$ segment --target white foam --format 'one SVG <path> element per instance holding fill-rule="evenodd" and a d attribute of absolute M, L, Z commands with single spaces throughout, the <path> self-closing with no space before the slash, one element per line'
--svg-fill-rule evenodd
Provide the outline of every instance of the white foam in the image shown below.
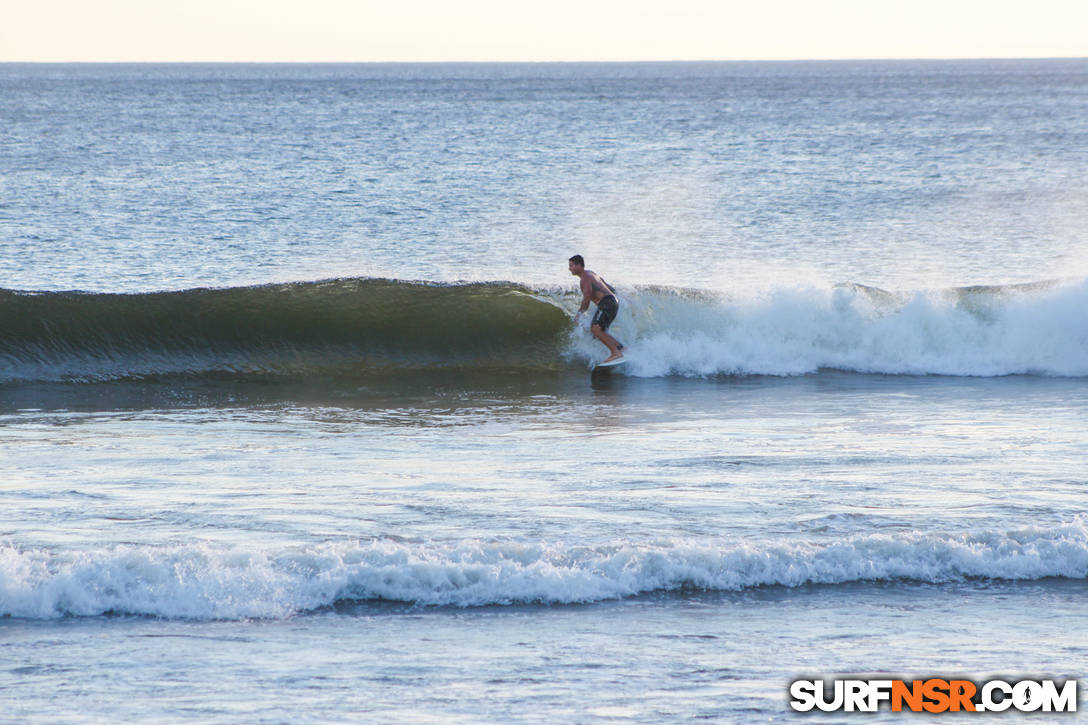
<path fill-rule="evenodd" d="M 1088 374 L 1088 279 L 1031 290 L 1019 288 L 966 291 L 923 291 L 895 296 L 856 286 L 782 288 L 735 298 L 689 294 L 667 289 L 620 290 L 625 302 L 612 332 L 631 348 L 626 373 L 641 376 L 742 374 L 797 375 L 828 369 L 887 374 L 934 374 L 968 376 L 1027 374 L 1079 377 Z M 594 359 L 604 348 L 581 332 L 573 337 L 569 352 L 576 357 Z"/>
<path fill-rule="evenodd" d="M 478 606 L 523 603 L 556 604 L 607 600 L 660 590 L 669 591 L 689 587 L 728 591 L 763 585 L 795 586 L 900 579 L 939 583 L 976 577 L 1001 579 L 1088 578 L 1088 516 L 1057 527 L 956 536 L 915 534 L 857 536 L 834 543 L 797 542 L 752 544 L 725 539 L 679 539 L 582 545 L 471 540 L 452 543 L 408 543 L 385 540 L 352 544 L 328 544 L 301 549 L 265 551 L 188 546 L 171 547 L 130 546 L 92 553 L 52 553 L 9 546 L 0 548 L 0 616 L 40 619 L 122 613 L 173 618 L 210 619 L 283 618 L 346 600 L 386 599 L 428 605 Z"/>

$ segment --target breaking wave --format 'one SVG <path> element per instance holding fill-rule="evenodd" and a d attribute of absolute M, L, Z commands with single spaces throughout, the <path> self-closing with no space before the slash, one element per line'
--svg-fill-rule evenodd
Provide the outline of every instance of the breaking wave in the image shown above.
<path fill-rule="evenodd" d="M 256 379 L 333 379 L 400 372 L 458 369 L 517 374 L 582 368 L 603 356 L 604 348 L 570 321 L 579 299 L 570 289 L 545 289 L 510 283 L 445 284 L 378 279 L 338 279 L 314 282 L 132 294 L 0 291 L 0 383 L 45 381 L 80 382 L 157 379 L 173 376 Z M 623 304 L 612 332 L 627 345 L 629 361 L 622 374 L 638 376 L 797 375 L 830 369 L 863 373 L 992 376 L 1020 374 L 1077 377 L 1088 374 L 1088 280 L 995 287 L 972 287 L 899 294 L 855 284 L 805 288 L 780 288 L 744 296 L 668 287 L 620 288 Z"/>
<path fill-rule="evenodd" d="M 635 291 L 626 296 L 629 316 L 616 327 L 616 335 L 634 339 L 628 373 L 649 377 L 671 374 L 699 376 L 730 374 L 799 375 L 826 369 L 863 373 L 888 374 L 974 376 L 1035 375 L 1077 377 L 1088 375 L 1088 318 L 1082 313 L 1088 304 L 1088 281 L 895 293 L 849 283 L 828 288 L 780 289 L 740 298 L 685 294 L 670 290 Z"/>
<path fill-rule="evenodd" d="M 343 603 L 379 600 L 460 607 L 497 605 L 591 603 L 657 591 L 738 590 L 754 587 L 892 581 L 943 583 L 970 579 L 1031 580 L 1053 577 L 1088 579 L 1088 519 L 1082 517 L 1057 527 L 948 536 L 917 534 L 853 536 L 836 543 L 741 543 L 734 540 L 675 539 L 591 546 L 494 540 L 467 540 L 446 543 L 410 542 L 383 539 L 358 543 L 334 543 L 274 551 L 198 546 L 120 546 L 99 552 L 61 553 L 0 546 L 0 616 L 37 619 L 115 614 L 195 619 L 283 618 Z"/>

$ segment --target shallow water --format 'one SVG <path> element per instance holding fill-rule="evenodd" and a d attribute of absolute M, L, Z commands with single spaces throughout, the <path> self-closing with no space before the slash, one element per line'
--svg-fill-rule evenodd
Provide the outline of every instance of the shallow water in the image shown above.
<path fill-rule="evenodd" d="M 1077 676 L 1086 648 L 1065 628 L 1083 620 L 1084 581 L 1043 580 L 1028 583 L 884 584 L 751 589 L 740 592 L 656 594 L 589 605 L 419 609 L 402 605 L 358 603 L 289 620 L 199 622 L 121 618 L 63 620 L 51 623 L 14 620 L 0 623 L 6 658 L 5 679 L 20 685 L 8 714 L 23 721 L 112 718 L 169 720 L 332 721 L 476 722 L 486 720 L 529 722 L 705 719 L 728 722 L 781 720 L 789 680 L 830 671 L 902 676 L 937 672 L 989 677 L 1028 673 Z M 905 715 L 888 713 L 866 716 L 882 722 L 900 721 Z M 817 722 L 841 721 L 842 717 L 808 714 Z"/>

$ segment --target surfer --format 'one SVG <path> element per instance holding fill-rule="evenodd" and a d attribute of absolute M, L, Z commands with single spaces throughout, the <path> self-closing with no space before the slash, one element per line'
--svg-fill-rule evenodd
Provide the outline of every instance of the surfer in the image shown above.
<path fill-rule="evenodd" d="M 606 331 L 614 320 L 619 310 L 619 301 L 613 288 L 596 273 L 586 269 L 583 256 L 576 254 L 569 259 L 568 267 L 572 275 L 580 278 L 580 286 L 583 297 L 579 311 L 575 317 L 575 324 L 579 321 L 582 314 L 587 311 L 591 302 L 596 304 L 597 310 L 592 319 L 590 329 L 593 336 L 605 345 L 611 354 L 603 363 L 609 363 L 622 359 L 624 346 Z"/>

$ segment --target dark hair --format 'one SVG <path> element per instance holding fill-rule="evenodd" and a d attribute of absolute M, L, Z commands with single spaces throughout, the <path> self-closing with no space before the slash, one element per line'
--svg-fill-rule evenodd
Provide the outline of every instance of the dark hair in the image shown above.
<path fill-rule="evenodd" d="M 569 261 L 583 267 L 585 266 L 585 261 L 581 254 L 576 254 L 569 258 Z"/>

